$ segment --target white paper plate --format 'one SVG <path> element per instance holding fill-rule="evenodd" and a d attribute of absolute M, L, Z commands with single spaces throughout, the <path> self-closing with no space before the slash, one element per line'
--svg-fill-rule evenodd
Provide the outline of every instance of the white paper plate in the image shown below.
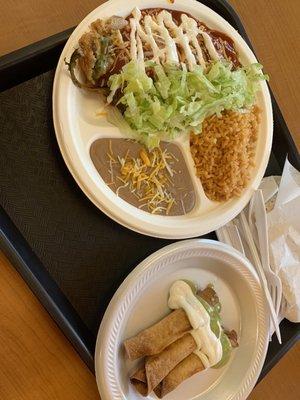
<path fill-rule="evenodd" d="M 122 344 L 125 339 L 156 322 L 168 312 L 167 302 L 170 285 L 177 279 L 188 279 L 196 282 L 200 287 L 204 287 L 209 283 L 213 283 L 222 303 L 222 318 L 225 327 L 237 330 L 240 348 L 235 349 L 228 364 L 220 369 L 211 369 L 197 374 L 183 383 L 174 391 L 165 397 L 166 400 L 239 400 L 246 399 L 253 387 L 259 375 L 264 361 L 269 339 L 268 318 L 262 290 L 257 276 L 249 261 L 231 247 L 215 241 L 195 239 L 176 243 L 167 246 L 153 254 L 136 267 L 125 280 L 115 294 L 106 311 L 98 333 L 95 355 L 96 378 L 102 400 L 136 400 L 145 398 L 135 392 L 129 382 L 129 375 L 135 370 L 137 363 L 126 360 Z M 156 399 L 155 395 L 151 394 L 146 399 Z"/>
<path fill-rule="evenodd" d="M 81 36 L 88 28 L 91 22 L 98 18 L 108 17 L 115 14 L 127 16 L 136 5 L 141 8 L 154 7 L 164 7 L 182 10 L 190 13 L 210 27 L 224 32 L 233 39 L 242 62 L 248 64 L 257 61 L 251 50 L 234 28 L 229 25 L 224 19 L 210 9 L 195 0 L 177 0 L 172 5 L 166 0 L 110 0 L 96 9 L 83 20 L 71 35 L 61 55 L 56 72 L 53 91 L 53 112 L 54 124 L 58 142 L 65 161 L 75 180 L 89 199 L 106 214 L 119 223 L 135 231 L 152 236 L 173 239 L 199 236 L 214 230 L 226 223 L 237 215 L 244 207 L 250 199 L 253 192 L 258 186 L 264 174 L 268 161 L 271 147 L 273 127 L 272 109 L 269 92 L 265 82 L 260 83 L 261 89 L 257 97 L 258 106 L 262 109 L 256 156 L 256 165 L 249 185 L 241 197 L 233 199 L 225 203 L 210 202 L 205 195 L 199 180 L 195 175 L 193 163 L 189 150 L 189 143 L 180 138 L 177 142 L 185 152 L 185 157 L 192 176 L 197 197 L 195 208 L 185 216 L 155 216 L 130 205 L 113 193 L 103 181 L 93 164 L 89 154 L 89 148 L 95 140 L 105 137 L 122 137 L 122 133 L 104 119 L 96 118 L 96 112 L 102 107 L 97 95 L 78 89 L 72 82 L 63 59 L 69 59 Z"/>

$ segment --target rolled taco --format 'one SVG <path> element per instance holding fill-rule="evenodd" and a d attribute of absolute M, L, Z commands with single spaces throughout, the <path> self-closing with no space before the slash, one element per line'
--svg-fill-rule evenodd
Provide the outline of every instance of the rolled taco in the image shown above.
<path fill-rule="evenodd" d="M 172 391 L 184 381 L 192 376 L 197 373 L 205 369 L 204 365 L 198 356 L 192 353 L 178 364 L 162 381 L 154 390 L 154 391 L 158 398 L 162 398 L 170 392 Z"/>
<path fill-rule="evenodd" d="M 130 379 L 135 388 L 143 395 L 147 395 L 152 392 L 174 368 L 197 348 L 197 345 L 193 337 L 189 332 L 164 349 L 160 354 L 146 358 L 144 367 L 135 372 Z"/>
<path fill-rule="evenodd" d="M 125 347 L 129 358 L 137 358 L 141 354 L 146 355 L 150 352 L 157 352 L 162 349 L 159 353 L 154 353 L 150 356 L 146 356 L 144 366 L 135 372 L 130 378 L 131 383 L 141 395 L 146 396 L 153 390 L 160 399 L 173 390 L 182 382 L 198 372 L 211 367 L 216 368 L 223 366 L 229 359 L 232 347 L 237 346 L 237 336 L 234 331 L 228 332 L 222 327 L 220 315 L 221 306 L 218 296 L 211 285 L 199 292 L 191 282 L 180 280 L 174 283 L 170 289 L 170 294 L 168 304 L 173 311 L 161 321 L 125 342 Z"/>
<path fill-rule="evenodd" d="M 124 345 L 126 353 L 129 359 L 133 360 L 141 357 L 154 355 L 159 353 L 172 343 L 192 329 L 188 318 L 184 310 L 179 309 L 172 312 L 156 324 L 142 331 L 137 335 L 124 341 Z"/>

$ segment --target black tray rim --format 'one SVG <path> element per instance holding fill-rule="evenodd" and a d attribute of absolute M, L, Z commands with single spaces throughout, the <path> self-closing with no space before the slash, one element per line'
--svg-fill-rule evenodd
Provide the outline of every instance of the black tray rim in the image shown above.
<path fill-rule="evenodd" d="M 78 315 L 63 293 L 31 248 L 17 228 L 10 219 L 4 209 L 0 206 L 0 248 L 10 261 L 71 343 L 92 372 L 94 372 L 94 355 L 95 339 Z M 6 90 L 55 67 L 58 56 L 75 27 L 73 27 L 0 57 L 0 92 Z M 300 156 L 294 141 L 285 122 L 279 107 L 270 89 L 272 101 L 273 112 L 277 117 L 281 130 L 288 145 L 289 153 L 292 157 L 291 161 L 296 168 L 300 170 Z M 267 357 L 266 361 L 259 379 L 261 380 L 266 374 L 280 359 L 300 338 L 300 324 L 296 335 L 288 336 L 286 343 L 271 357 Z M 214 0 L 231 15 L 235 22 L 239 32 L 253 51 L 253 48 L 242 23 L 237 13 L 227 0 Z M 36 57 L 41 57 L 46 54 L 55 59 L 55 64 L 49 64 L 46 70 L 43 65 L 38 62 L 34 69 L 29 68 Z M 284 320 L 281 325 L 283 329 L 290 324 Z"/>

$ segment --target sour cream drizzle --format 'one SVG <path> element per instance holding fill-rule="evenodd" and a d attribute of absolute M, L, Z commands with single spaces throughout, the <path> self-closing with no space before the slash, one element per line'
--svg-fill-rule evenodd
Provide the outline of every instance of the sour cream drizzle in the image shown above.
<path fill-rule="evenodd" d="M 201 360 L 205 368 L 208 368 L 218 363 L 222 358 L 223 353 L 220 338 L 217 338 L 210 328 L 210 317 L 208 313 L 201 303 L 193 293 L 189 285 L 185 282 L 181 280 L 177 280 L 171 287 L 168 305 L 171 309 L 177 309 L 182 308 L 186 313 L 193 330 L 190 332 L 194 338 L 197 345 L 197 349 L 194 352 Z"/>
<path fill-rule="evenodd" d="M 181 24 L 178 26 L 174 21 L 170 12 L 163 10 L 155 17 L 150 15 L 145 15 L 143 19 L 140 10 L 136 7 L 133 11 L 130 20 L 131 31 L 130 36 L 131 58 L 142 64 L 144 59 L 142 42 L 150 46 L 153 55 L 152 60 L 156 62 L 165 63 L 180 63 L 177 48 L 178 45 L 184 54 L 188 69 L 192 71 L 197 63 L 205 68 L 206 64 L 201 47 L 198 40 L 198 35 L 202 36 L 206 48 L 212 60 L 216 60 L 221 58 L 217 51 L 209 34 L 198 27 L 196 21 L 183 13 L 181 16 Z M 164 46 L 161 45 L 162 41 Z"/>

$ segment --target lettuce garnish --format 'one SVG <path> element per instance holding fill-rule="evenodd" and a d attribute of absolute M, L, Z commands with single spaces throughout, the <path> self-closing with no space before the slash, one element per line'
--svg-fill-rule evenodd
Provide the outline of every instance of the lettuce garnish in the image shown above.
<path fill-rule="evenodd" d="M 161 65 L 150 62 L 146 63 L 145 68 L 132 60 L 122 68 L 121 73 L 111 76 L 108 83 L 111 92 L 107 101 L 114 101 L 122 111 L 125 120 L 135 138 L 149 147 L 154 147 L 158 145 L 161 139 L 171 140 L 184 132 L 192 131 L 196 133 L 201 133 L 203 120 L 215 114 L 219 115 L 223 110 L 239 110 L 251 107 L 255 102 L 255 94 L 260 89 L 259 81 L 268 80 L 268 76 L 262 73 L 262 64 L 256 63 L 233 70 L 230 63 L 222 61 L 215 61 L 205 72 L 201 66 L 195 66 L 194 71 L 187 71 L 184 65 L 180 67 L 173 65 Z M 119 117 L 116 121 L 112 117 L 111 122 L 122 128 Z M 114 97 L 118 97 L 117 102 Z"/>

